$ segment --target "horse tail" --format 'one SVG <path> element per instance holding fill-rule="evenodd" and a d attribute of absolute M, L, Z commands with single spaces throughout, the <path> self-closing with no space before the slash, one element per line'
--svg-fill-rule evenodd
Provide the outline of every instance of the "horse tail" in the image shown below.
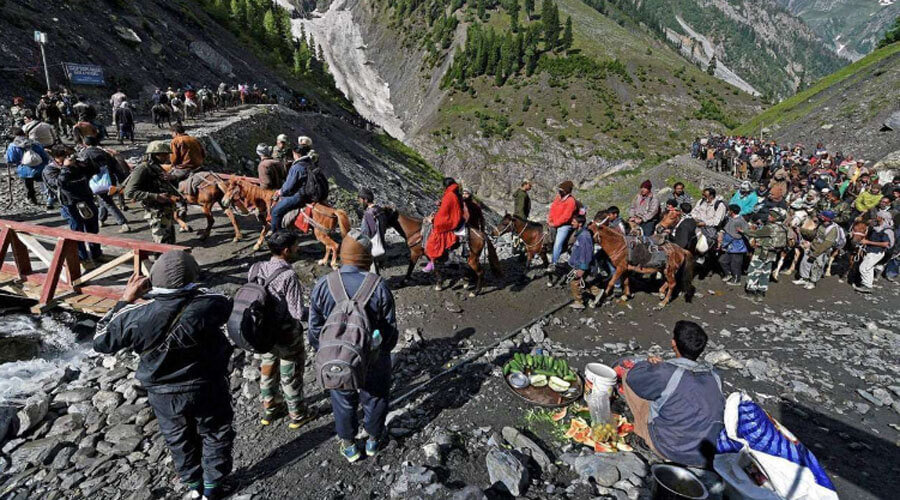
<path fill-rule="evenodd" d="M 681 278 L 683 291 L 685 295 L 685 301 L 689 303 L 692 301 L 696 289 L 692 283 L 694 275 L 694 262 L 693 255 L 689 252 L 683 251 L 684 260 Z"/>
<path fill-rule="evenodd" d="M 503 271 L 497 254 L 495 248 L 493 244 L 489 239 L 485 238 L 485 242 L 487 247 L 489 264 L 493 275 L 499 277 L 503 277 Z"/>
<path fill-rule="evenodd" d="M 350 221 L 347 214 L 344 210 L 336 209 L 335 214 L 337 218 L 340 229 L 341 235 L 342 237 L 347 235 L 350 230 Z"/>

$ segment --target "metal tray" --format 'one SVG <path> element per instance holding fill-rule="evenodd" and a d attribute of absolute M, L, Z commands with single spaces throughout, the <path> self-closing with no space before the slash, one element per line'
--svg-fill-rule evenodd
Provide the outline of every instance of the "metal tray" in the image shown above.
<path fill-rule="evenodd" d="M 506 376 L 503 377 L 504 382 L 508 389 L 520 398 L 532 404 L 547 408 L 560 408 L 568 406 L 582 397 L 584 390 L 584 381 L 582 377 L 578 372 L 573 370 L 576 376 L 576 381 L 572 383 L 576 386 L 576 391 L 567 396 L 552 390 L 549 386 L 539 387 L 529 386 L 522 389 L 518 389 L 512 386 Z"/>

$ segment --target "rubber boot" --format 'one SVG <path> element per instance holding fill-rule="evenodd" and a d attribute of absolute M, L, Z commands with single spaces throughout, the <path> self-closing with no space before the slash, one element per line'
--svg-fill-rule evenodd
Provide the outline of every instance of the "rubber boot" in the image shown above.
<path fill-rule="evenodd" d="M 582 295 L 583 295 L 580 280 L 574 278 L 570 283 L 570 289 L 573 299 L 573 303 L 569 306 L 574 309 L 584 309 L 585 307 Z"/>

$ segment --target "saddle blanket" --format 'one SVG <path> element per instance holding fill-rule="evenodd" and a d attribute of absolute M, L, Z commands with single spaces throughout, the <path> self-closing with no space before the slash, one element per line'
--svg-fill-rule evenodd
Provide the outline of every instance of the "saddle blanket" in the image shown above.
<path fill-rule="evenodd" d="M 312 205 L 308 205 L 302 209 L 307 217 L 300 216 L 300 208 L 294 209 L 288 212 L 283 219 L 282 226 L 285 228 L 294 228 L 305 234 L 309 233 L 311 224 L 308 222 L 312 217 Z"/>
<path fill-rule="evenodd" d="M 214 183 L 214 179 L 208 178 L 210 171 L 201 171 L 192 174 L 187 178 L 179 182 L 178 189 L 183 193 L 190 196 L 198 196 L 199 190 L 206 186 Z"/>

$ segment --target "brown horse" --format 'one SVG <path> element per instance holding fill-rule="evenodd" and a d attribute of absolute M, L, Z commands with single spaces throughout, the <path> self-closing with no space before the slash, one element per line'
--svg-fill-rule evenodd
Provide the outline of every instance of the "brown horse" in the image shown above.
<path fill-rule="evenodd" d="M 212 206 L 217 203 L 221 206 L 232 225 L 235 235 L 232 241 L 237 242 L 242 239 L 242 234 L 232 209 L 223 202 L 227 188 L 225 181 L 219 176 L 211 172 L 203 172 L 195 175 L 203 175 L 203 182 L 196 190 L 196 194 L 192 194 L 189 185 L 190 180 L 183 182 L 179 186 L 179 191 L 188 204 L 200 206 L 207 222 L 205 229 L 198 230 L 197 235 L 202 242 L 209 237 L 214 221 L 212 214 Z M 191 231 L 191 227 L 176 212 L 174 218 L 183 233 Z M 244 206 L 239 202 L 235 205 L 245 212 Z"/>
<path fill-rule="evenodd" d="M 857 220 L 852 224 L 850 232 L 847 239 L 847 249 L 849 261 L 848 274 L 848 279 L 850 273 L 858 261 L 862 260 L 864 247 L 861 242 L 868 234 L 869 227 L 868 223 L 862 220 Z M 827 270 L 830 271 L 830 262 Z"/>
<path fill-rule="evenodd" d="M 485 248 L 487 249 L 488 259 L 492 274 L 499 276 L 503 275 L 501 267 L 494 247 L 483 227 L 483 221 L 470 219 L 467 229 L 469 254 L 467 263 L 474 279 L 464 285 L 464 289 L 471 290 L 469 296 L 474 297 L 480 293 L 483 285 L 484 271 L 480 264 L 480 257 Z M 422 231 L 423 219 L 404 215 L 392 208 L 385 208 L 385 217 L 388 227 L 395 229 L 398 233 L 406 239 L 410 252 L 410 260 L 407 272 L 402 281 L 404 283 L 408 280 L 417 262 L 424 254 L 424 244 Z M 434 270 L 436 281 L 435 290 L 439 291 L 443 289 L 442 278 L 436 265 Z"/>
<path fill-rule="evenodd" d="M 625 289 L 624 300 L 628 299 L 630 295 L 629 279 L 626 273 L 631 270 L 640 273 L 656 273 L 657 269 L 645 268 L 628 264 L 627 259 L 627 244 L 624 235 L 606 226 L 608 219 L 605 213 L 599 212 L 589 226 L 598 245 L 602 247 L 609 257 L 615 267 L 615 271 L 606 288 L 594 301 L 594 305 L 611 292 L 612 288 L 619 278 L 623 278 Z M 663 307 L 671 301 L 676 285 L 676 274 L 681 268 L 682 288 L 687 302 L 691 302 L 695 290 L 692 284 L 693 278 L 693 257 L 690 252 L 670 242 L 666 242 L 660 246 L 666 252 L 666 264 L 663 270 L 665 280 L 658 292 L 661 300 L 659 307 Z"/>
<path fill-rule="evenodd" d="M 277 191 L 264 189 L 249 180 L 233 178 L 228 183 L 223 202 L 226 206 L 239 203 L 246 207 L 255 207 L 257 211 L 257 217 L 262 225 L 262 230 L 253 250 L 257 252 L 262 246 L 269 229 L 270 212 L 275 202 L 275 195 Z M 317 262 L 321 265 L 327 264 L 330 255 L 331 267 L 337 267 L 337 252 L 339 245 L 329 235 L 338 226 L 343 237 L 350 230 L 350 222 L 345 211 L 333 208 L 321 203 L 313 203 L 311 212 L 310 223 L 314 230 L 314 237 L 326 247 L 325 256 Z M 307 217 L 302 211 L 299 217 Z"/>
<path fill-rule="evenodd" d="M 492 233 L 495 238 L 507 233 L 513 233 L 523 242 L 526 253 L 525 269 L 528 269 L 533 258 L 536 254 L 541 257 L 544 267 L 550 264 L 547 254 L 550 249 L 550 242 L 549 235 L 542 224 L 524 220 L 511 214 L 505 214 L 503 218 Z"/>

